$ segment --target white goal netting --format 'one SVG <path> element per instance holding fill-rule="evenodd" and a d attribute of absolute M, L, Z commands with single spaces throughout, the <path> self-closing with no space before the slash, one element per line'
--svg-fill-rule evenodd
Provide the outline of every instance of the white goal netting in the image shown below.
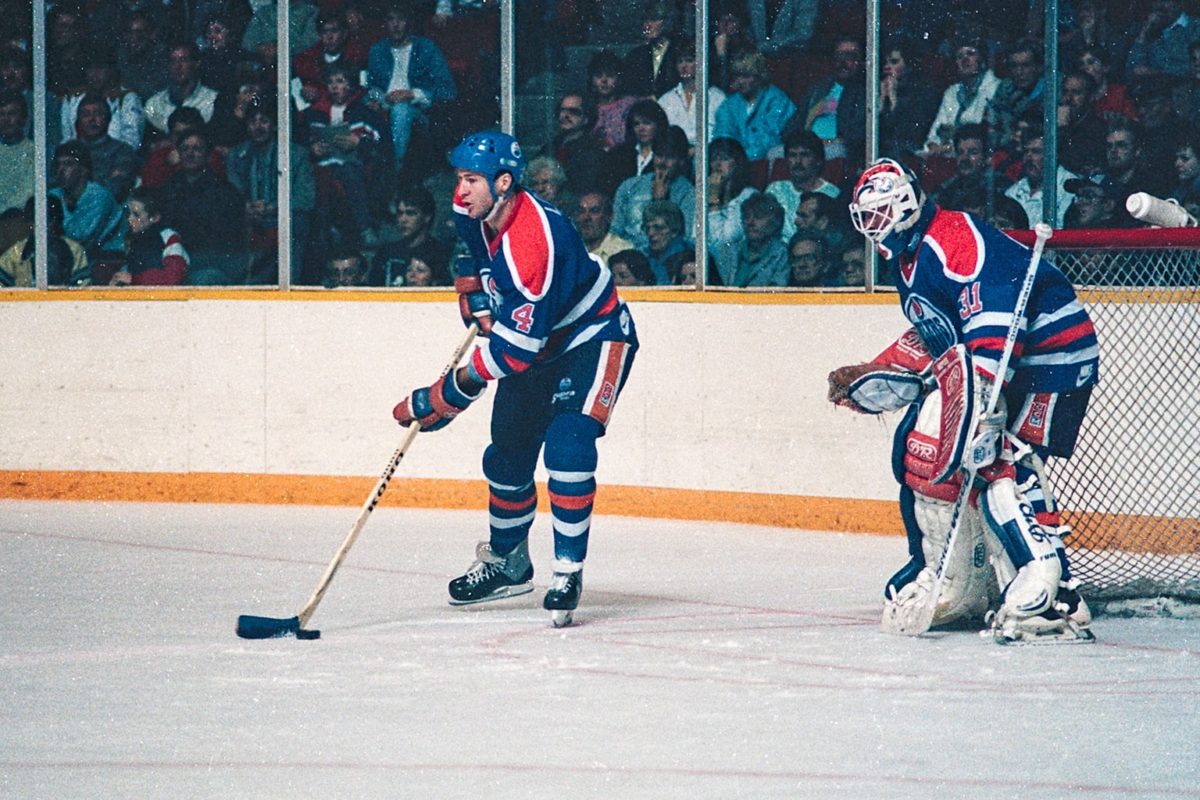
<path fill-rule="evenodd" d="M 1074 530 L 1066 540 L 1075 574 L 1084 584 L 1085 596 L 1129 613 L 1180 613 L 1181 602 L 1200 603 L 1200 230 L 1089 231 L 1060 232 L 1051 241 L 1046 254 L 1075 284 L 1096 325 L 1101 349 L 1101 381 L 1095 392 L 1074 458 L 1052 464 L 1051 473 L 1066 520 Z"/>

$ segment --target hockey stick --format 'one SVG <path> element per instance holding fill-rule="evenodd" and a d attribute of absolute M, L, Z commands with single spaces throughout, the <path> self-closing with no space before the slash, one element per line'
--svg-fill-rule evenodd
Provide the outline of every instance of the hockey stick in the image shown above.
<path fill-rule="evenodd" d="M 896 616 L 891 625 L 885 625 L 885 631 L 912 636 L 922 635 L 930 629 L 941 593 L 945 570 L 961 529 L 961 519 L 976 476 L 977 468 L 973 467 L 966 470 L 962 477 L 962 484 L 951 514 L 950 528 L 934 571 L 934 582 L 923 604 Z M 1053 232 L 1050 226 L 1039 222 L 1035 227 L 1036 238 L 1030 261 L 1014 310 L 984 415 L 988 417 L 995 413 L 1001 396 L 1004 380 L 1020 329 L 1046 242 Z"/>
<path fill-rule="evenodd" d="M 321 635 L 319 630 L 306 629 L 305 626 L 317 608 L 337 571 L 365 525 L 367 519 L 378 503 L 405 454 L 420 430 L 420 424 L 414 422 L 408 429 L 399 446 L 394 452 L 378 482 L 362 507 L 353 525 L 322 576 L 309 600 L 296 616 L 289 618 L 275 618 L 246 615 L 238 616 L 236 630 L 237 636 L 247 639 L 259 639 L 283 637 L 293 635 L 298 639 L 317 639 Z M 477 326 L 473 324 L 468 329 L 467 334 L 442 372 L 443 377 L 456 367 L 476 336 Z"/>

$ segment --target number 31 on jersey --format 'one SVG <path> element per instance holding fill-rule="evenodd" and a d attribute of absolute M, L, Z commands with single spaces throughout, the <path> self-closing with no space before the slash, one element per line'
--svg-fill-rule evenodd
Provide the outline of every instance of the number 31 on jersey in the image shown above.
<path fill-rule="evenodd" d="M 974 282 L 963 288 L 958 299 L 958 309 L 961 319 L 966 320 L 978 313 L 982 310 L 982 304 L 980 298 L 980 286 L 979 282 Z"/>

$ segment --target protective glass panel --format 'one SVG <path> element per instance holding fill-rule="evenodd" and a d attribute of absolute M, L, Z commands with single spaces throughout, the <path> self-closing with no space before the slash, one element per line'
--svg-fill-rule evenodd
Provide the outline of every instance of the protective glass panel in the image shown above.
<path fill-rule="evenodd" d="M 552 201 L 574 218 L 590 250 L 608 262 L 620 286 L 673 285 L 693 256 L 695 201 L 691 146 L 682 127 L 674 127 L 659 98 L 678 84 L 680 42 L 693 35 L 692 10 L 673 3 L 617 0 L 600 4 L 554 4 L 540 13 L 549 17 L 539 25 L 518 28 L 517 57 L 518 94 L 516 111 L 517 133 L 530 159 L 525 186 Z M 531 46 L 522 46 L 521 35 L 528 36 Z M 647 220 L 647 207 L 655 214 Z"/>
<path fill-rule="evenodd" d="M 32 203 L 36 164 L 33 136 L 33 117 L 32 66 L 27 49 L 9 45 L 0 50 L 0 88 L 4 93 L 0 103 L 0 139 L 4 155 L 0 168 L 0 287 L 33 287 L 36 283 L 33 255 L 33 212 Z M 52 275 L 61 283 L 69 282 L 71 275 Z M 26 33 L 31 26 L 31 19 L 25 19 Z M 63 268 L 69 273 L 69 266 Z"/>
<path fill-rule="evenodd" d="M 422 261 L 411 270 L 413 283 L 449 285 L 449 247 L 432 247 L 435 212 L 432 196 L 421 184 L 442 163 L 461 78 L 452 71 L 451 57 L 428 33 L 460 30 L 452 9 L 434 18 L 410 4 L 350 2 L 340 12 L 331 8 L 312 19 L 316 40 L 299 49 L 293 44 L 291 94 L 298 109 L 292 137 L 302 158 L 293 153 L 292 195 L 292 281 L 298 284 L 327 287 L 402 286 L 409 282 L 409 261 Z M 422 214 L 406 227 L 398 223 L 396 190 L 403 185 L 415 195 Z M 487 50 L 476 43 L 475 52 Z"/>

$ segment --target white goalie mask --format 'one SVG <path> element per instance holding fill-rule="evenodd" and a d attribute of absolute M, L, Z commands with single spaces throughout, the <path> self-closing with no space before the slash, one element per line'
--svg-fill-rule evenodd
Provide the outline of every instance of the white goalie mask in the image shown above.
<path fill-rule="evenodd" d="M 879 159 L 872 163 L 864 172 L 857 182 L 849 208 L 855 229 L 874 243 L 879 244 L 891 233 L 904 231 L 916 222 L 925 199 L 922 191 L 914 175 L 901 164 L 891 159 Z"/>

